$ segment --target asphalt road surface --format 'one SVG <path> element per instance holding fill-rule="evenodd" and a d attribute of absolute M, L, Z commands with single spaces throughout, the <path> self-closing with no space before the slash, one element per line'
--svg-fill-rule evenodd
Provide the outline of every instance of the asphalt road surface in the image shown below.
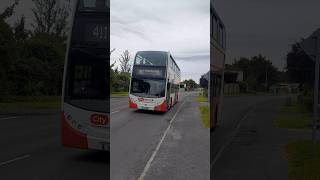
<path fill-rule="evenodd" d="M 44 112 L 27 114 L 25 113 L 11 114 L 1 113 L 0 118 L 0 180 L 18 180 L 22 179 L 31 180 L 68 180 L 75 179 L 79 180 L 84 179 L 109 179 L 109 153 L 65 148 L 60 145 L 60 115 L 58 111 L 47 113 Z"/>
<path fill-rule="evenodd" d="M 231 180 L 235 179 L 254 180 L 281 179 L 283 180 L 288 179 L 288 174 L 285 150 L 288 134 L 282 130 L 274 127 L 273 120 L 279 107 L 284 102 L 285 98 L 278 96 L 253 96 L 249 97 L 228 97 L 224 99 L 224 103 L 223 116 L 221 120 L 220 125 L 211 135 L 211 169 L 213 173 L 210 179 L 219 180 Z"/>
<path fill-rule="evenodd" d="M 110 175 L 111 179 L 120 180 L 129 180 L 142 179 L 149 180 L 177 179 L 185 180 L 190 179 L 205 180 L 209 179 L 210 170 L 209 166 L 210 148 L 210 134 L 209 129 L 204 128 L 201 122 L 198 107 L 198 102 L 196 102 L 197 92 L 189 92 L 180 94 L 180 101 L 168 113 L 154 113 L 150 112 L 133 110 L 128 108 L 128 98 L 112 98 L 111 101 L 111 165 Z"/>

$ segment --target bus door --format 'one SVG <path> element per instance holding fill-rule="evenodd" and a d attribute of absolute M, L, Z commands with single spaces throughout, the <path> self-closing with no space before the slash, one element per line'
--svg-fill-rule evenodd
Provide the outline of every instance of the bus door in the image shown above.
<path fill-rule="evenodd" d="M 171 103 L 170 105 L 171 90 L 171 83 L 169 82 L 169 78 L 167 81 L 168 81 L 167 84 L 167 90 L 166 99 L 167 109 L 168 109 L 172 108 L 170 107 Z"/>

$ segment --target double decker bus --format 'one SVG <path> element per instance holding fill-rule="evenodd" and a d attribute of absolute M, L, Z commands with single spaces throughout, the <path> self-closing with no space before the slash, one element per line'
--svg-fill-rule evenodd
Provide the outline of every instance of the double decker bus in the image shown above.
<path fill-rule="evenodd" d="M 157 111 L 162 112 L 166 112 L 178 102 L 179 98 L 179 87 L 181 75 L 180 69 L 172 56 L 169 52 L 159 51 L 140 51 L 136 53 L 134 61 L 130 83 L 129 94 L 129 107 L 135 109 Z"/>
<path fill-rule="evenodd" d="M 226 34 L 225 27 L 222 21 L 219 17 L 213 6 L 213 2 L 211 0 L 210 7 L 210 64 L 210 80 L 209 85 L 210 91 L 209 95 L 210 103 L 210 128 L 212 131 L 216 127 L 221 116 L 221 110 L 223 95 L 224 70 L 225 61 L 226 41 Z"/>
<path fill-rule="evenodd" d="M 68 147 L 85 149 L 110 150 L 110 145 L 109 102 L 109 91 L 110 45 L 110 30 L 109 32 L 110 21 L 109 0 L 77 0 L 75 4 L 71 27 L 71 31 L 69 36 L 64 70 L 63 87 L 62 91 L 61 136 L 62 145 Z"/>

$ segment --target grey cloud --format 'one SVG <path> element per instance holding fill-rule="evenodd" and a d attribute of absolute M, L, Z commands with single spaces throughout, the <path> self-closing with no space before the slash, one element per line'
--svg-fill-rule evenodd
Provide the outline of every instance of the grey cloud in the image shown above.
<path fill-rule="evenodd" d="M 196 62 L 200 61 L 204 61 L 202 60 L 208 61 L 210 59 L 210 55 L 208 54 L 204 55 L 200 55 L 186 56 L 175 56 L 175 59 L 181 61 L 198 61 Z"/>

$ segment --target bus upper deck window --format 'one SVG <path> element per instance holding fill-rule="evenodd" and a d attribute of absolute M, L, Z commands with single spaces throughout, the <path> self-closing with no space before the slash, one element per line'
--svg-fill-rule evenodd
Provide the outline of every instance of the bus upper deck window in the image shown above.
<path fill-rule="evenodd" d="M 83 0 L 83 7 L 86 8 L 95 8 L 96 6 L 96 0 Z"/>

